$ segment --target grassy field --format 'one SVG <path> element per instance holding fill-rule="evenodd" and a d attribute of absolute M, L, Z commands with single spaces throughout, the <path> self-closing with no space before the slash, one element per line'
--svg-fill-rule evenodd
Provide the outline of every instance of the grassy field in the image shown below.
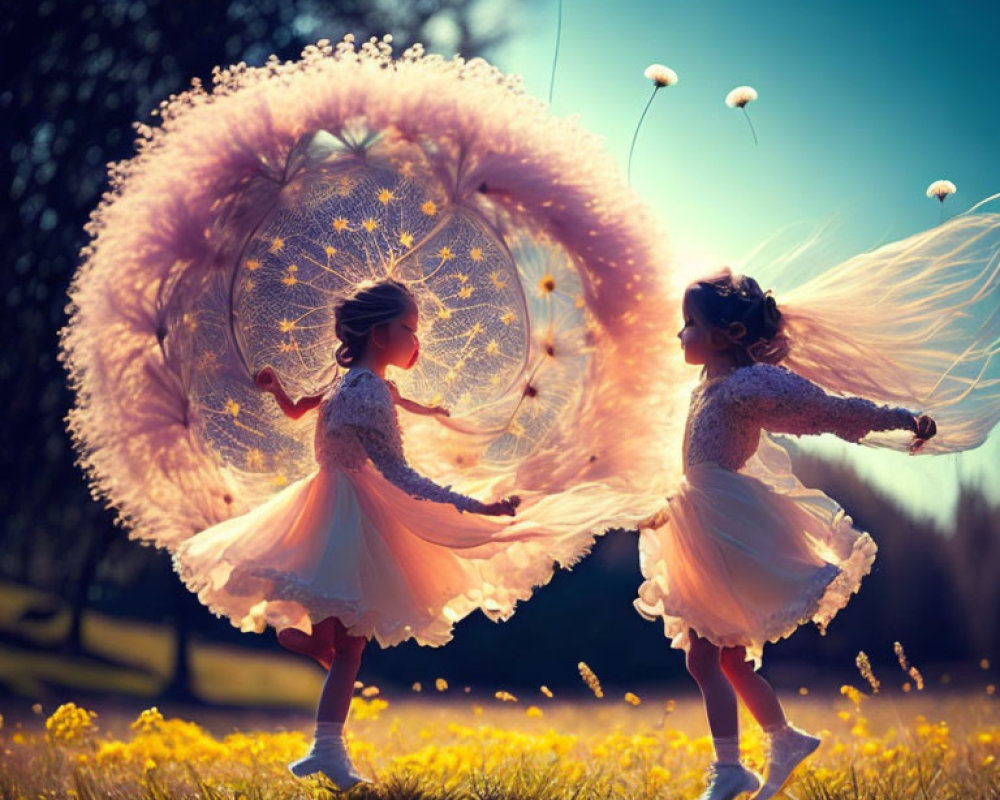
<path fill-rule="evenodd" d="M 324 779 L 297 780 L 286 766 L 308 748 L 312 725 L 310 712 L 322 683 L 322 672 L 306 660 L 201 642 L 192 647 L 192 678 L 197 694 L 207 700 L 259 709 L 243 711 L 190 707 L 166 719 L 141 696 L 155 696 L 169 676 L 173 633 L 165 627 L 136 624 L 88 611 L 84 619 L 85 654 L 70 658 L 48 648 L 66 636 L 68 609 L 40 620 L 24 617 L 24 609 L 44 599 L 27 589 L 3 585 L 0 589 L 0 630 L 23 644 L 0 646 L 0 679 L 12 692 L 0 704 L 0 786 L 0 800 L 55 798 L 258 800 L 332 796 Z M 552 697 L 540 689 L 514 697 L 477 688 L 470 693 L 442 682 L 384 696 L 376 687 L 359 687 L 349 723 L 349 742 L 358 767 L 376 783 L 350 791 L 350 798 L 393 800 L 654 800 L 691 800 L 701 792 L 712 749 L 701 707 L 695 698 L 658 696 Z M 785 796 L 797 800 L 995 800 L 1000 797 L 1000 704 L 989 663 L 984 660 L 963 692 L 943 683 L 904 692 L 888 684 L 876 695 L 859 677 L 858 686 L 790 696 L 786 702 L 793 722 L 822 734 L 825 743 L 786 789 Z M 765 755 L 759 728 L 744 716 L 742 746 L 747 763 L 761 770 Z M 30 697 L 106 697 L 91 708 L 34 704 Z M 301 713 L 266 708 L 303 708 Z"/>
<path fill-rule="evenodd" d="M 348 739 L 358 767 L 376 783 L 351 790 L 349 797 L 391 800 L 588 800 L 592 798 L 664 799 L 698 797 L 712 752 L 700 706 L 694 699 L 630 697 L 563 701 L 538 692 L 516 698 L 472 697 L 444 686 L 385 700 L 373 686 L 354 699 Z M 67 704 L 55 709 L 36 708 L 27 718 L 0 726 L 0 798 L 191 798 L 253 800 L 332 796 L 331 786 L 319 777 L 300 781 L 289 774 L 286 764 L 307 749 L 312 725 L 307 715 L 270 719 L 262 724 L 236 725 L 217 713 L 193 712 L 184 719 L 166 719 L 154 708 L 136 714 L 108 713 Z M 928 692 L 867 695 L 850 688 L 835 696 L 801 696 L 789 700 L 790 718 L 807 729 L 823 732 L 824 744 L 787 788 L 784 796 L 797 799 L 868 798 L 872 800 L 994 800 L 1000 796 L 1000 705 L 995 695 L 932 694 Z M 765 753 L 759 729 L 746 719 L 741 740 L 746 761 L 759 769 Z"/>
<path fill-rule="evenodd" d="M 21 585 L 0 582 L 0 686 L 21 697 L 45 697 L 52 686 L 64 691 L 155 697 L 167 682 L 173 668 L 174 631 L 166 625 L 131 621 L 88 610 L 83 615 L 83 639 L 86 653 L 68 657 L 54 648 L 65 636 L 70 624 L 70 608 L 57 598 Z M 197 640 L 191 646 L 192 687 L 201 699 L 213 703 L 312 708 L 323 683 L 323 673 L 310 661 L 289 656 L 276 645 L 273 653 Z M 24 619 L 25 611 L 38 603 L 55 607 L 57 612 L 42 620 Z M 18 642 L 31 642 L 35 647 L 25 647 Z M 11 637 L 5 645 L 3 635 Z"/>

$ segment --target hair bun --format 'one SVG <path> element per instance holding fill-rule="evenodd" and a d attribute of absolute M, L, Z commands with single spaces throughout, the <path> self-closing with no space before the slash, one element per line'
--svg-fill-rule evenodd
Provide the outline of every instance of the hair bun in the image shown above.
<path fill-rule="evenodd" d="M 763 299 L 762 312 L 762 316 L 765 326 L 771 330 L 771 335 L 780 329 L 782 316 L 777 306 L 775 299 L 770 293 L 766 293 Z"/>

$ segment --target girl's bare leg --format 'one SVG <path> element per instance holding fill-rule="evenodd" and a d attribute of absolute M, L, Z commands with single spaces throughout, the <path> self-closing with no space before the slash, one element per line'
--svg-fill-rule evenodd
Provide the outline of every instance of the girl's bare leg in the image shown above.
<path fill-rule="evenodd" d="M 725 763 L 738 762 L 738 720 L 736 695 L 721 666 L 720 649 L 709 641 L 698 636 L 692 628 L 689 632 L 690 644 L 686 659 L 687 669 L 697 683 L 702 694 L 707 718 L 712 736 L 717 743 L 718 761 Z"/>
<path fill-rule="evenodd" d="M 349 635 L 341 622 L 333 617 L 333 653 L 332 663 L 323 687 L 317 711 L 317 722 L 332 722 L 343 725 L 347 718 L 355 683 L 360 667 L 362 653 L 367 640 L 363 637 Z"/>
<path fill-rule="evenodd" d="M 746 652 L 744 647 L 722 648 L 720 656 L 721 667 L 730 683 L 758 723 L 765 729 L 783 727 L 786 723 L 786 717 L 775 691 L 769 682 L 761 675 L 754 671 L 752 662 L 746 660 Z"/>
<path fill-rule="evenodd" d="M 715 762 L 711 767 L 712 778 L 699 800 L 719 800 L 733 798 L 745 792 L 756 791 L 761 785 L 760 778 L 741 764 L 739 758 L 738 720 L 736 694 L 722 669 L 720 657 L 720 648 L 697 635 L 694 630 L 689 630 L 690 644 L 687 654 L 687 669 L 698 684 L 702 694 L 716 755 Z"/>
<path fill-rule="evenodd" d="M 751 662 L 745 661 L 745 648 L 723 648 L 720 659 L 722 668 L 751 713 L 769 736 L 769 754 L 766 781 L 754 800 L 768 800 L 779 793 L 797 766 L 820 746 L 820 739 L 789 725 L 773 687 L 760 675 L 754 671 Z"/>
<path fill-rule="evenodd" d="M 345 790 L 360 782 L 367 782 L 355 769 L 351 761 L 344 736 L 344 729 L 366 638 L 349 635 L 341 622 L 334 618 L 322 621 L 328 626 L 313 632 L 320 636 L 328 627 L 332 638 L 331 656 L 332 663 L 324 683 L 317 709 L 316 730 L 312 747 L 306 755 L 289 765 L 290 771 L 300 777 L 322 771 L 337 787 Z"/>
<path fill-rule="evenodd" d="M 319 623 L 315 624 L 311 635 L 295 628 L 285 628 L 277 631 L 277 640 L 284 647 L 292 652 L 313 658 L 323 667 L 324 671 L 330 671 L 333 655 L 333 643 L 336 618 L 328 617 Z"/>

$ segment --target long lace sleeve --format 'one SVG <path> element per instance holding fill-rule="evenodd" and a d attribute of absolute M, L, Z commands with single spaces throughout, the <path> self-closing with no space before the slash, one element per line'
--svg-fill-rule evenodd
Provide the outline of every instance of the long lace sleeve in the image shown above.
<path fill-rule="evenodd" d="M 338 397 L 338 407 L 333 415 L 333 421 L 351 428 L 368 456 L 385 478 L 411 496 L 420 499 L 452 504 L 460 511 L 482 512 L 486 505 L 474 498 L 452 491 L 450 486 L 443 486 L 415 471 L 406 460 L 390 391 L 383 381 L 371 372 L 362 372 Z"/>
<path fill-rule="evenodd" d="M 729 398 L 748 419 L 752 419 L 769 432 L 798 435 L 832 433 L 850 442 L 858 442 L 872 431 L 911 430 L 916 415 L 908 409 L 877 404 L 865 398 L 832 395 L 800 375 L 783 368 L 765 364 L 757 364 L 752 367 L 739 370 L 728 381 Z"/>

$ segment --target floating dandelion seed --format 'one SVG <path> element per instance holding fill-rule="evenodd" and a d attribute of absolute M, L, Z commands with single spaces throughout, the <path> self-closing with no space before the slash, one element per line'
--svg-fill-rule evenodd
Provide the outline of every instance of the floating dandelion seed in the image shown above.
<path fill-rule="evenodd" d="M 603 692 L 598 678 L 591 668 L 584 662 L 578 662 L 578 669 L 582 678 L 597 698 L 603 698 Z"/>
<path fill-rule="evenodd" d="M 758 99 L 758 93 L 752 86 L 738 86 L 730 91 L 725 98 L 726 105 L 733 108 L 738 108 L 742 110 L 753 135 L 755 145 L 758 145 L 758 139 L 753 125 L 746 108 L 747 104 Z"/>
<path fill-rule="evenodd" d="M 540 688 L 541 693 L 548 698 L 552 699 L 553 694 L 547 686 L 543 685 Z"/>
<path fill-rule="evenodd" d="M 376 686 L 368 686 L 361 691 L 362 697 L 367 698 L 377 697 L 380 693 L 380 689 Z"/>
<path fill-rule="evenodd" d="M 640 118 L 633 136 L 629 152 L 627 172 L 630 183 L 632 157 L 638 134 L 647 112 L 657 91 L 662 87 L 675 85 L 678 81 L 678 76 L 672 69 L 660 64 L 652 64 L 645 69 L 644 76 L 653 82 L 654 87 Z"/>
<path fill-rule="evenodd" d="M 517 702 L 517 698 L 512 694 L 508 692 L 504 691 L 498 691 L 495 693 L 495 697 L 503 702 Z"/>
<path fill-rule="evenodd" d="M 672 69 L 660 64 L 653 64 L 644 69 L 644 76 L 655 83 L 655 88 L 674 85 L 678 82 L 678 76 Z"/>
<path fill-rule="evenodd" d="M 868 657 L 864 651 L 859 651 L 856 660 L 856 664 L 861 674 L 868 682 L 874 693 L 878 693 L 881 684 L 874 674 Z"/>
<path fill-rule="evenodd" d="M 624 701 L 633 706 L 637 706 L 641 704 L 641 700 L 638 696 L 631 692 L 626 692 L 624 696 Z"/>
<path fill-rule="evenodd" d="M 422 684 L 419 682 L 414 682 L 411 687 L 414 692 L 421 692 L 422 690 Z"/>
<path fill-rule="evenodd" d="M 956 193 L 957 189 L 954 183 L 949 180 L 941 179 L 943 180 L 937 180 L 931 183 L 926 190 L 926 194 L 928 198 L 936 197 L 941 204 L 940 219 L 943 222 L 944 214 L 943 204 L 947 196 Z"/>
<path fill-rule="evenodd" d="M 435 686 L 438 692 L 443 692 L 448 689 L 448 684 L 446 680 L 442 678 L 437 678 L 435 682 Z"/>

